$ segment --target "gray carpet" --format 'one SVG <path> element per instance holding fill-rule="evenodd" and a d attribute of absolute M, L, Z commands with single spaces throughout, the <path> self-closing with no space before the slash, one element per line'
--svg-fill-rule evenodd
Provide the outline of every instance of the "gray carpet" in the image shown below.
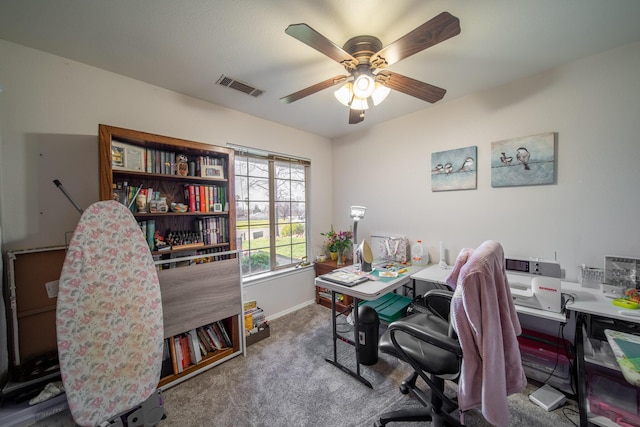
<path fill-rule="evenodd" d="M 370 389 L 323 359 L 332 356 L 330 309 L 314 304 L 271 322 L 271 337 L 248 347 L 248 357 L 236 357 L 164 392 L 166 418 L 158 427 L 181 426 L 345 426 L 373 426 L 378 415 L 384 412 L 419 405 L 414 399 L 399 392 L 398 385 L 410 372 L 406 365 L 389 356 L 381 355 L 378 363 L 372 366 L 363 366 L 361 372 L 375 387 Z M 524 393 L 511 396 L 509 400 L 513 426 L 575 426 L 578 420 L 575 401 L 550 413 L 530 402 L 527 395 L 538 387 L 530 385 Z M 74 426 L 70 413 L 66 411 L 37 423 L 36 426 Z M 339 341 L 339 360 L 346 365 L 355 366 L 353 347 Z M 489 426 L 478 411 L 469 411 L 464 419 L 468 426 Z M 338 326 L 344 330 L 351 327 L 341 318 Z M 396 423 L 389 426 L 415 426 L 415 423 Z"/>

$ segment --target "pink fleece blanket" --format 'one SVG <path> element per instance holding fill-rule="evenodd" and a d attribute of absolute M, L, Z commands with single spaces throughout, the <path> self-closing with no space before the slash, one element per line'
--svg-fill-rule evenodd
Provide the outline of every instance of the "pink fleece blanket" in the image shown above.
<path fill-rule="evenodd" d="M 508 395 L 522 391 L 527 383 L 521 361 L 517 337 L 522 331 L 511 295 L 504 265 L 504 254 L 501 245 L 495 241 L 486 241 L 476 249 L 463 249 L 446 283 L 455 283 L 455 289 L 452 305 L 452 322 L 460 341 L 463 352 L 463 361 L 458 387 L 458 401 L 461 412 L 480 405 L 484 417 L 491 423 L 498 426 L 507 426 L 509 422 Z"/>

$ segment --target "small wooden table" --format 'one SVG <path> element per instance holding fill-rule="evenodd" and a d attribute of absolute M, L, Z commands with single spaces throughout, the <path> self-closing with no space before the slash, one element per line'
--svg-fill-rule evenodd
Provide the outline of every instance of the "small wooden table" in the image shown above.
<path fill-rule="evenodd" d="M 321 286 L 316 286 L 316 298 L 315 296 L 316 303 L 324 306 L 331 309 L 331 290 Z M 323 262 L 315 262 L 316 277 L 330 272 L 338 268 L 337 261 L 328 259 Z M 337 309 L 341 312 L 349 309 L 353 300 L 351 296 L 340 294 L 336 296 L 336 301 Z M 347 260 L 344 266 L 352 264 L 351 260 Z"/>

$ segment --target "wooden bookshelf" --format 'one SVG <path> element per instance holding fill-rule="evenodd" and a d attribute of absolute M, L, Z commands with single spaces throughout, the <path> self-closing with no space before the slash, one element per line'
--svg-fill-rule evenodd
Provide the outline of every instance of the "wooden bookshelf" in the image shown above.
<path fill-rule="evenodd" d="M 162 294 L 164 334 L 172 366 L 176 364 L 174 349 L 169 345 L 175 337 L 218 321 L 230 338 L 230 345 L 200 354 L 201 359 L 178 371 L 164 368 L 159 387 L 167 388 L 242 353 L 244 348 L 241 318 L 243 314 L 239 259 L 236 253 L 234 171 L 234 150 L 223 147 L 100 124 L 99 130 L 100 200 L 119 199 L 117 184 L 126 182 L 128 186 L 152 189 L 166 199 L 168 207 L 173 202 L 190 206 L 188 212 L 173 212 L 170 208 L 165 212 L 136 211 L 132 213 L 142 227 L 152 221 L 155 229 L 165 238 L 170 234 L 185 235 L 191 238 L 163 250 L 157 250 L 154 238 L 148 239 L 154 259 L 163 263 L 158 272 Z M 211 189 L 206 203 L 190 204 L 187 186 L 201 186 L 216 189 L 216 194 L 224 199 L 223 209 L 213 210 L 214 194 Z M 175 162 L 179 154 L 186 156 L 189 161 L 194 163 L 187 176 L 180 176 Z M 216 223 L 216 240 L 205 241 L 203 224 Z M 214 162 L 214 173 L 221 173 L 217 176 L 201 176 L 198 168 L 206 162 Z M 124 146 L 130 151 L 135 162 L 128 163 L 118 155 Z M 203 263 L 180 259 L 190 255 L 202 255 Z"/>

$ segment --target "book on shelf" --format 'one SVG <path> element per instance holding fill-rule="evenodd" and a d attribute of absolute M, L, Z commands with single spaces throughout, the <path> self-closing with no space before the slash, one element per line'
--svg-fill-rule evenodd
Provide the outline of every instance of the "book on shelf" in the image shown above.
<path fill-rule="evenodd" d="M 233 347 L 233 343 L 232 343 L 230 338 L 222 321 L 216 321 L 215 323 L 219 328 L 227 347 Z"/>
<path fill-rule="evenodd" d="M 253 328 L 253 317 L 251 312 L 246 312 L 245 310 L 244 319 L 245 328 L 248 332 L 249 331 Z"/>
<path fill-rule="evenodd" d="M 182 355 L 180 343 L 180 336 L 175 336 L 171 338 L 172 348 L 171 346 L 172 351 L 172 355 L 174 364 L 174 373 L 177 374 L 181 373 L 183 369 L 182 362 Z"/>
<path fill-rule="evenodd" d="M 266 319 L 264 311 L 261 308 L 257 307 L 247 311 L 245 311 L 245 324 L 248 314 L 250 317 L 251 321 L 249 329 L 253 329 L 260 326 L 264 324 Z"/>
<path fill-rule="evenodd" d="M 155 224 L 155 220 L 147 220 L 146 223 L 146 239 L 149 247 L 152 252 L 155 248 L 155 233 L 156 229 Z"/>
<path fill-rule="evenodd" d="M 228 212 L 228 202 L 226 196 L 226 190 L 225 186 L 197 184 L 184 184 L 184 190 L 185 204 L 188 204 L 190 212 L 200 212 L 204 213 L 215 212 L 222 212 L 222 207 L 226 207 Z M 216 210 L 214 206 L 219 206 L 220 208 Z"/>
<path fill-rule="evenodd" d="M 194 364 L 196 364 L 201 361 L 203 355 L 201 349 L 199 340 L 195 329 L 189 331 L 190 347 L 191 357 Z M 205 353 L 206 355 L 206 350 Z"/>
<path fill-rule="evenodd" d="M 224 348 L 228 347 L 227 343 L 222 332 L 218 326 L 215 322 L 211 325 L 211 327 L 214 333 L 217 337 L 220 343 L 221 343 L 221 347 Z"/>
<path fill-rule="evenodd" d="M 180 341 L 182 361 L 182 365 L 183 369 L 187 368 L 193 364 L 193 361 L 191 357 L 190 340 L 188 334 L 184 333 L 179 336 Z"/>
<path fill-rule="evenodd" d="M 210 353 L 216 351 L 214 350 L 218 350 L 206 331 L 201 327 L 200 327 L 196 329 L 198 336 L 201 342 L 204 346 L 206 351 L 206 353 Z"/>
<path fill-rule="evenodd" d="M 165 377 L 174 373 L 173 358 L 170 350 L 169 339 L 165 339 L 163 346 L 163 358 L 161 372 L 161 377 Z"/>
<path fill-rule="evenodd" d="M 223 348 L 222 342 L 221 341 L 211 325 L 205 325 L 204 329 L 210 338 L 215 348 L 219 350 Z"/>

